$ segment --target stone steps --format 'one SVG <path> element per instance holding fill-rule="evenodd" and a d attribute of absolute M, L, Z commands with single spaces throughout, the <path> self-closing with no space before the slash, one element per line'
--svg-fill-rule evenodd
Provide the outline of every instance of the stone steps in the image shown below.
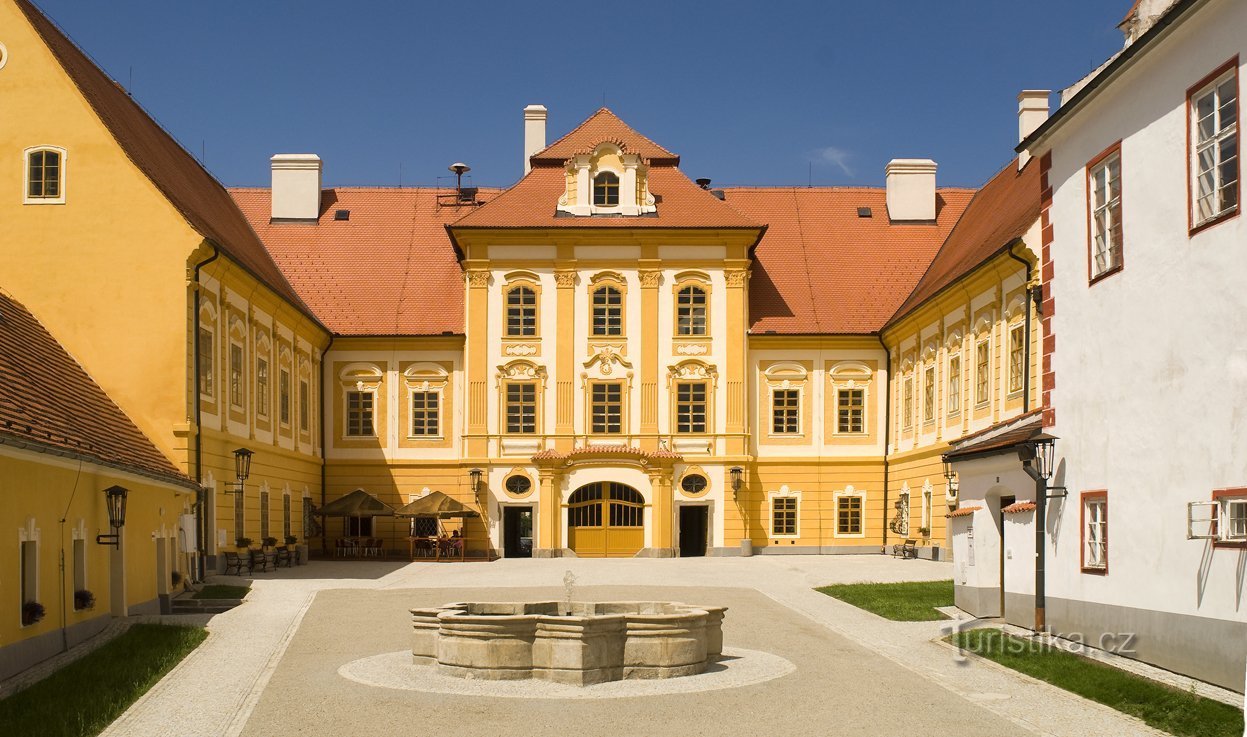
<path fill-rule="evenodd" d="M 171 614 L 217 614 L 225 612 L 241 604 L 242 599 L 195 599 L 188 596 L 175 599 L 171 603 Z"/>

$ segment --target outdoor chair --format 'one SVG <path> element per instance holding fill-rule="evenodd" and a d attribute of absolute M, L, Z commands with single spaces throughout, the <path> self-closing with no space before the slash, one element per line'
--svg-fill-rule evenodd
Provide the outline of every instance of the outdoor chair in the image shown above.
<path fill-rule="evenodd" d="M 277 548 L 276 567 L 281 567 L 283 561 L 287 567 L 291 567 L 293 564 L 291 551 L 284 547 Z"/>
<path fill-rule="evenodd" d="M 258 568 L 262 572 L 268 572 L 269 561 L 268 557 L 262 549 L 254 549 L 250 551 L 250 566 L 253 571 Z"/>
<path fill-rule="evenodd" d="M 225 572 L 228 576 L 232 570 L 234 575 L 241 576 L 242 570 L 245 567 L 249 575 L 252 571 L 252 566 L 250 556 L 241 556 L 235 552 L 225 552 L 226 569 Z"/>

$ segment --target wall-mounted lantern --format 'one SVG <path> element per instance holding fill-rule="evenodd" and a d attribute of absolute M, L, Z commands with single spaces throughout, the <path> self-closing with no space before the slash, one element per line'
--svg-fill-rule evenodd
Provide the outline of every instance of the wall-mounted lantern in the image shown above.
<path fill-rule="evenodd" d="M 732 490 L 734 495 L 739 493 L 743 485 L 743 468 L 739 466 L 734 466 L 729 469 L 730 478 Z"/>
<path fill-rule="evenodd" d="M 109 520 L 109 525 L 113 532 L 107 535 L 97 535 L 96 540 L 97 544 L 111 545 L 120 549 L 120 530 L 125 524 L 128 489 L 120 486 L 112 486 L 105 490 L 106 504 Z"/>

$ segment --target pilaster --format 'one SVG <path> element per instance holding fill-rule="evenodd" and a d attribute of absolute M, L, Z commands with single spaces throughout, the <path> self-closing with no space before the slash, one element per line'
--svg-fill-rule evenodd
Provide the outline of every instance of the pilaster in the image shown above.
<path fill-rule="evenodd" d="M 725 431 L 728 435 L 726 450 L 727 455 L 740 455 L 746 452 L 745 434 L 746 376 L 745 338 L 748 326 L 748 309 L 746 295 L 748 271 L 744 269 L 730 269 L 725 271 L 727 287 L 727 320 L 725 382 L 727 411 Z"/>
<path fill-rule="evenodd" d="M 468 406 L 466 456 L 472 458 L 480 458 L 488 455 L 488 444 L 486 436 L 488 429 L 488 287 L 491 274 L 485 270 L 472 270 L 467 272 L 467 306 L 466 377 Z"/>
<path fill-rule="evenodd" d="M 556 342 L 556 404 L 554 433 L 558 436 L 553 446 L 561 452 L 568 452 L 573 446 L 575 391 L 575 288 L 578 274 L 573 270 L 556 270 L 555 275 L 558 334 L 553 337 Z"/>
<path fill-rule="evenodd" d="M 641 448 L 649 452 L 658 448 L 658 440 L 659 336 L 659 284 L 661 280 L 661 272 L 653 269 L 642 269 L 639 273 L 641 285 L 641 351 L 640 362 L 641 384 L 640 388 L 641 408 L 640 420 Z"/>

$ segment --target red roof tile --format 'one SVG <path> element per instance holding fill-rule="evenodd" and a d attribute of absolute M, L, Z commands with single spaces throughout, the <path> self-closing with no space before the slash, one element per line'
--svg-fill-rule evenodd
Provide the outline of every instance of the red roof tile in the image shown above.
<path fill-rule="evenodd" d="M 933 224 L 893 224 L 889 222 L 883 188 L 819 187 L 748 188 L 726 188 L 726 203 L 769 229 L 756 248 L 750 286 L 751 333 L 812 334 L 863 334 L 878 331 L 909 294 L 974 194 L 972 189 L 937 189 L 937 221 Z M 858 207 L 871 207 L 872 217 L 858 217 Z"/>
<path fill-rule="evenodd" d="M 1033 502 L 1016 502 L 1001 509 L 1001 512 L 1005 514 L 1014 514 L 1036 510 L 1036 504 Z"/>
<path fill-rule="evenodd" d="M 44 452 L 64 452 L 83 456 L 98 463 L 193 488 L 194 482 L 178 470 L 103 391 L 25 307 L 0 293 L 0 442 L 23 444 Z"/>
<path fill-rule="evenodd" d="M 213 242 L 227 255 L 301 311 L 307 309 L 271 258 L 222 185 L 136 103 L 130 95 L 92 62 L 86 54 L 28 0 L 18 0 L 18 5 L 130 160 L 139 168 L 200 235 Z"/>
<path fill-rule="evenodd" d="M 573 216 L 556 213 L 557 202 L 567 189 L 563 166 L 534 168 L 515 185 L 484 206 L 465 216 L 453 225 L 453 229 L 468 228 L 732 228 L 759 229 L 761 225 L 728 206 L 709 192 L 699 187 L 674 166 L 654 166 L 649 169 L 649 190 L 656 199 L 656 213 L 651 216 Z"/>
<path fill-rule="evenodd" d="M 996 424 L 976 433 L 968 435 L 954 442 L 952 449 L 943 455 L 948 461 L 974 456 L 1008 452 L 1020 445 L 1029 441 L 1042 430 L 1042 409 L 1031 411 Z"/>
<path fill-rule="evenodd" d="M 969 516 L 973 515 L 974 512 L 983 508 L 980 506 L 964 506 L 946 514 L 945 517 L 950 518 Z"/>
<path fill-rule="evenodd" d="M 578 126 L 546 148 L 530 157 L 530 161 L 534 166 L 546 165 L 561 166 L 574 155 L 588 152 L 604 141 L 611 141 L 621 144 L 626 153 L 636 153 L 654 164 L 678 165 L 679 157 L 633 129 L 606 107 L 602 107 Z"/>
<path fill-rule="evenodd" d="M 270 189 L 236 188 L 231 194 L 301 297 L 332 332 L 341 335 L 434 335 L 463 333 L 463 274 L 444 226 L 460 218 L 468 207 L 439 205 L 438 195 L 453 195 L 454 190 L 426 188 L 336 188 L 323 191 L 320 220 L 316 223 L 270 223 L 271 199 Z M 334 220 L 335 210 L 350 210 L 350 220 Z M 499 191 L 480 189 L 478 199 L 489 200 Z"/>
<path fill-rule="evenodd" d="M 1039 165 L 1033 160 L 1019 173 L 1015 159 L 991 179 L 974 196 L 914 289 L 889 322 L 896 321 L 1022 237 L 1039 218 L 1041 201 Z"/>

